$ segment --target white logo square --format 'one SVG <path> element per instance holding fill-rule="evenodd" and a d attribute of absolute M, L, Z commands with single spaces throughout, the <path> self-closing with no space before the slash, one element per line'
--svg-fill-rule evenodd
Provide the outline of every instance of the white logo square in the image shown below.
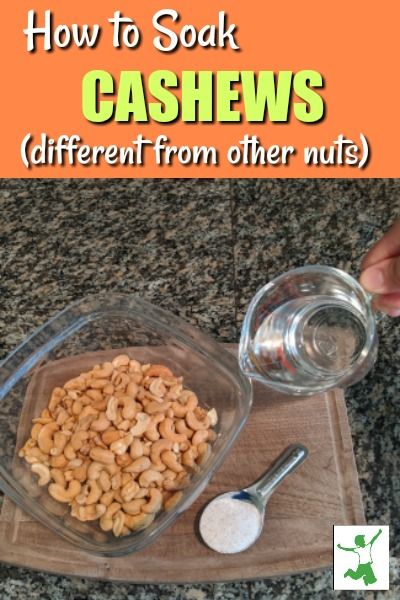
<path fill-rule="evenodd" d="M 333 584 L 334 590 L 389 590 L 389 526 L 371 525 L 347 526 L 333 525 Z"/>

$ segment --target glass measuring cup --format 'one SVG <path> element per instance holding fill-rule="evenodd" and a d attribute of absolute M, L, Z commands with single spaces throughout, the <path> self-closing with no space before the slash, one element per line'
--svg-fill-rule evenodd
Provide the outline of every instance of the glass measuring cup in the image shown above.
<path fill-rule="evenodd" d="M 273 389 L 293 395 L 310 395 L 336 387 L 345 387 L 362 379 L 374 364 L 377 351 L 377 338 L 374 314 L 369 296 L 355 279 L 343 271 L 332 267 L 316 265 L 292 270 L 276 278 L 259 290 L 249 305 L 243 324 L 239 349 L 239 360 L 242 371 L 249 377 L 262 382 Z"/>

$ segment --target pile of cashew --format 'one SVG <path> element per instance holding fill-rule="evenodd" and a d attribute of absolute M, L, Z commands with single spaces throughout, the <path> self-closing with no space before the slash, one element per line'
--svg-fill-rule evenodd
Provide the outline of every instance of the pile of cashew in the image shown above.
<path fill-rule="evenodd" d="M 72 516 L 82 521 L 98 520 L 102 531 L 112 531 L 115 536 L 122 536 L 149 526 L 159 511 L 172 509 L 182 497 L 182 490 L 189 484 L 191 475 L 197 472 L 210 456 L 211 443 L 216 439 L 217 414 L 214 408 L 208 411 L 199 406 L 197 396 L 190 390 L 184 389 L 182 377 L 177 377 L 164 365 L 142 364 L 126 355 L 118 355 L 113 361 L 97 365 L 53 390 L 48 406 L 38 418 L 34 418 L 30 437 L 18 454 L 27 461 L 36 475 L 40 486 L 48 486 L 48 492 L 56 500 L 69 505 Z"/>

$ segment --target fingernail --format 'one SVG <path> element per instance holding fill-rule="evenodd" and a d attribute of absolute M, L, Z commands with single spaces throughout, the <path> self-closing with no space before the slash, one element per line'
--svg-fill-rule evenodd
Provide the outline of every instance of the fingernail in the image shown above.
<path fill-rule="evenodd" d="M 384 286 L 384 275 L 382 271 L 374 267 L 370 267 L 363 272 L 360 278 L 361 285 L 369 292 L 378 293 L 383 290 Z"/>
<path fill-rule="evenodd" d="M 387 314 L 390 316 L 395 318 L 400 316 L 400 308 L 398 309 L 387 309 Z"/>

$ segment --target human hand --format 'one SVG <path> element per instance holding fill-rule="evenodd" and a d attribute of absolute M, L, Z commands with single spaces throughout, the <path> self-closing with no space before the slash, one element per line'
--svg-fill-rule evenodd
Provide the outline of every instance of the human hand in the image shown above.
<path fill-rule="evenodd" d="M 360 281 L 361 285 L 369 292 L 374 294 L 374 307 L 394 317 L 400 316 L 400 218 L 392 226 L 384 235 L 381 240 L 376 243 L 366 255 L 362 263 Z"/>

